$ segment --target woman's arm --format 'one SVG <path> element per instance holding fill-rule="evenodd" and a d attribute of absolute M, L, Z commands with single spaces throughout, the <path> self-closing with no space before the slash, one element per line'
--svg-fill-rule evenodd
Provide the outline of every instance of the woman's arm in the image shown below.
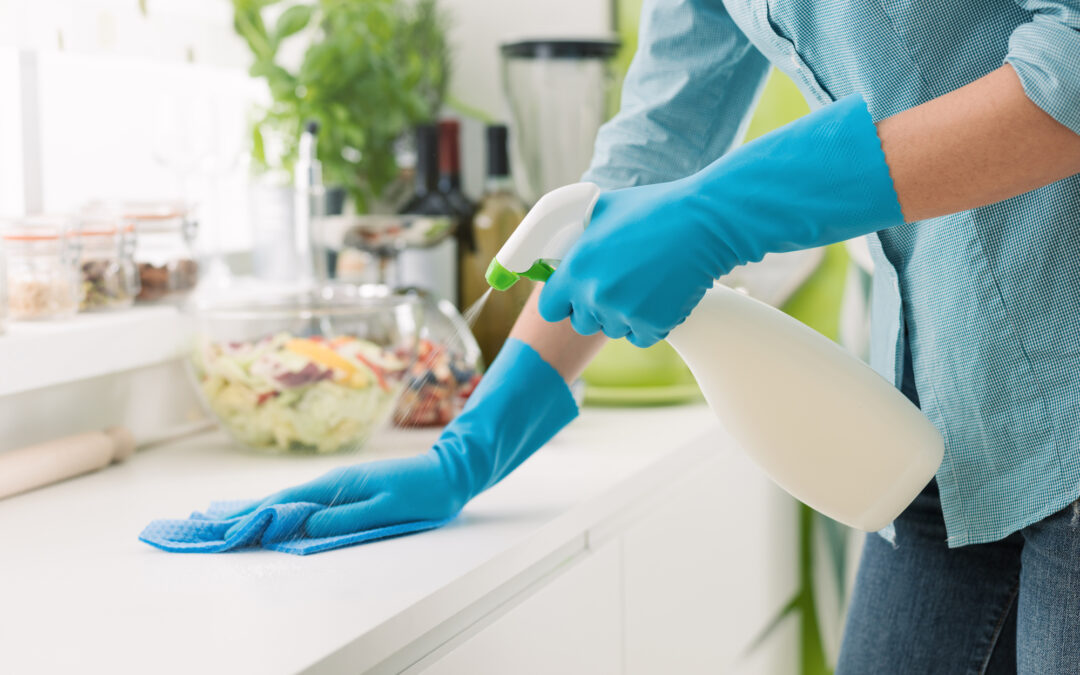
<path fill-rule="evenodd" d="M 1080 135 L 1051 117 L 1028 98 L 1014 69 L 1009 64 L 953 92 L 879 122 L 878 132 L 905 220 L 910 222 L 952 213 L 994 203 L 1040 187 L 1080 172 Z"/>
<path fill-rule="evenodd" d="M 606 342 L 607 338 L 601 333 L 588 336 L 582 336 L 575 332 L 568 319 L 554 323 L 550 323 L 542 319 L 537 310 L 537 300 L 544 284 L 537 283 L 529 299 L 518 318 L 510 335 L 528 344 L 569 383 L 578 378 L 591 360 Z"/>
<path fill-rule="evenodd" d="M 599 131 L 592 164 L 583 178 L 608 189 L 669 181 L 694 173 L 727 150 L 737 138 L 740 127 L 767 73 L 768 63 L 733 22 L 721 3 L 704 0 L 646 0 L 642 7 L 639 46 L 624 83 L 619 113 Z M 574 331 L 568 319 L 551 324 L 540 318 L 536 303 L 543 285 L 538 283 L 510 334 L 531 346 L 568 382 L 575 380 L 608 339 L 601 333 L 584 337 Z M 724 92 L 719 104 L 717 91 Z"/>
<path fill-rule="evenodd" d="M 768 71 L 769 63 L 735 24 L 722 3 L 714 0 L 643 0 L 638 45 L 623 86 L 619 112 L 598 132 L 591 166 L 583 178 L 607 189 L 666 182 L 693 174 L 727 151 L 736 140 Z"/>

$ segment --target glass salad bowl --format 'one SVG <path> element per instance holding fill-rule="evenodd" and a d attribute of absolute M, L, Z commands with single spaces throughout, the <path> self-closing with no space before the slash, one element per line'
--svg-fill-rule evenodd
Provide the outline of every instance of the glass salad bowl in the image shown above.
<path fill-rule="evenodd" d="M 444 426 L 460 413 L 481 378 L 483 367 L 480 347 L 470 329 L 469 324 L 453 304 L 420 289 L 411 288 L 398 291 L 417 297 L 422 305 L 424 321 L 420 336 L 417 359 L 409 371 L 404 392 L 395 409 L 393 418 L 396 425 L 403 428 Z"/>
<path fill-rule="evenodd" d="M 233 439 L 254 450 L 281 453 L 325 453 L 357 450 L 389 419 L 405 387 L 418 355 L 423 306 L 416 297 L 391 291 L 385 287 L 337 284 L 305 289 L 230 289 L 225 298 L 198 298 L 191 304 L 196 334 L 191 371 L 203 402 Z"/>

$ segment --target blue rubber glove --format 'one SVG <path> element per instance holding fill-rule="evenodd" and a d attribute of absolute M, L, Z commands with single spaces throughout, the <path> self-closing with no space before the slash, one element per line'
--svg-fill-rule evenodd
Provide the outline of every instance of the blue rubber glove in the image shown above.
<path fill-rule="evenodd" d="M 873 121 L 862 98 L 853 94 L 726 154 L 696 174 L 676 181 L 607 192 L 599 196 L 590 224 L 548 281 L 538 301 L 542 318 L 553 323 L 569 316 L 574 329 L 583 336 L 602 331 L 611 338 L 625 337 L 642 348 L 665 338 L 672 328 L 683 322 L 715 280 L 740 264 L 759 261 L 765 254 L 826 245 L 903 223 L 903 217 Z"/>
<path fill-rule="evenodd" d="M 310 482 L 289 488 L 239 510 L 224 513 L 218 508 L 212 516 L 200 514 L 186 521 L 155 521 L 140 538 L 164 550 L 213 552 L 254 545 L 295 553 L 307 553 L 440 526 L 454 517 L 471 498 L 500 481 L 577 416 L 578 409 L 563 378 L 529 346 L 517 339 L 509 339 L 470 398 L 462 413 L 447 426 L 431 450 L 415 457 L 369 462 L 334 470 Z"/>

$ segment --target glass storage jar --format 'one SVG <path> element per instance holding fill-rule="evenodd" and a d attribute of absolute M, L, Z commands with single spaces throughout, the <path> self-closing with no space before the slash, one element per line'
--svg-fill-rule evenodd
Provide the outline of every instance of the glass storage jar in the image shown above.
<path fill-rule="evenodd" d="M 124 208 L 124 223 L 133 226 L 135 239 L 134 260 L 138 271 L 140 290 L 135 300 L 144 303 L 182 303 L 198 281 L 199 266 L 194 253 L 194 241 L 198 226 L 188 208 L 181 204 L 169 203 L 145 203 L 141 204 L 127 204 Z"/>
<path fill-rule="evenodd" d="M 4 250 L 4 246 L 0 244 L 0 336 L 6 331 L 7 308 L 7 291 L 6 256 Z"/>
<path fill-rule="evenodd" d="M 78 268 L 80 277 L 79 292 L 79 311 L 97 311 L 131 306 L 134 300 L 122 263 L 123 253 L 121 231 L 115 218 L 99 215 L 83 218 L 78 229 L 80 256 Z"/>
<path fill-rule="evenodd" d="M 120 265 L 126 292 L 133 300 L 139 295 L 141 288 L 140 275 L 138 265 L 135 260 L 135 254 L 137 243 L 136 229 L 134 223 L 124 220 L 120 220 Z"/>
<path fill-rule="evenodd" d="M 78 240 L 73 235 L 73 222 L 70 218 L 54 216 L 31 216 L 5 222 L 0 232 L 6 257 L 7 275 L 8 312 L 11 320 L 40 320 L 66 317 L 75 313 L 78 305 L 78 276 L 76 266 L 78 258 Z"/>

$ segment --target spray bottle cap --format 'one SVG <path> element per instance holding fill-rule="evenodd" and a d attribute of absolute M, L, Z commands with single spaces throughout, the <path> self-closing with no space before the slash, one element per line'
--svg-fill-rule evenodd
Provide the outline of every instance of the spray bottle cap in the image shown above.
<path fill-rule="evenodd" d="M 561 187 L 546 194 L 535 204 L 496 254 L 485 275 L 490 286 L 497 290 L 507 290 L 521 277 L 545 282 L 554 272 L 554 265 L 558 265 L 584 231 L 589 221 L 600 194 L 600 187 L 588 182 L 582 182 Z"/>

